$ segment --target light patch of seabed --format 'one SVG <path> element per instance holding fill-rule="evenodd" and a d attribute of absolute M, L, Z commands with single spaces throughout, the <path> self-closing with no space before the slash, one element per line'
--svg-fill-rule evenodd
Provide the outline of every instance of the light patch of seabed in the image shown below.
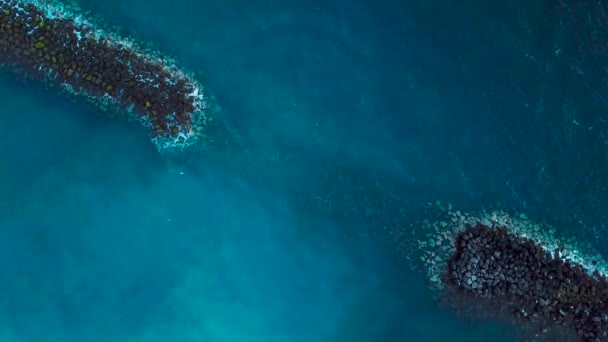
<path fill-rule="evenodd" d="M 24 342 L 26 341 L 22 338 L 18 337 L 18 335 L 12 330 L 7 326 L 0 326 L 0 341 L 7 342 Z"/>
<path fill-rule="evenodd" d="M 299 341 L 321 341 L 336 335 L 337 324 L 347 316 L 349 304 L 359 297 L 371 292 L 373 280 L 363 278 L 359 283 L 345 280 L 357 276 L 356 268 L 342 255 L 332 250 L 331 243 L 316 241 L 312 246 L 303 244 L 301 239 L 289 232 L 294 224 L 289 217 L 258 217 L 241 213 L 249 221 L 255 223 L 255 227 L 245 228 L 239 218 L 234 218 L 227 226 L 241 226 L 241 232 L 227 232 L 218 241 L 216 255 L 211 259 L 208 251 L 200 250 L 196 253 L 197 265 L 184 271 L 185 275 L 169 295 L 167 311 L 171 313 L 171 318 L 150 326 L 140 334 L 130 338 L 128 342 L 151 342 L 177 340 L 186 342 L 205 341 L 262 341 L 266 342 Z M 254 228 L 257 232 L 253 233 L 248 230 Z"/>
<path fill-rule="evenodd" d="M 7 290 L 18 303 L 17 314 L 8 320 L 17 326 L 15 334 L 27 341 L 44 336 L 50 340 L 73 341 L 234 341 L 319 341 L 335 335 L 336 323 L 344 320 L 351 302 L 372 294 L 376 283 L 373 273 L 360 272 L 346 254 L 333 246 L 336 238 L 322 234 L 313 238 L 302 236 L 294 226 L 299 223 L 323 231 L 337 231 L 329 223 L 295 216 L 280 194 L 266 192 L 244 182 L 229 180 L 213 172 L 197 176 L 176 172 L 166 175 L 155 175 L 155 180 L 144 189 L 120 187 L 112 194 L 104 193 L 107 184 L 92 184 L 87 176 L 55 169 L 49 180 L 40 179 L 35 186 L 27 204 L 33 207 L 15 219 L 21 221 L 21 228 L 12 229 L 18 238 L 20 258 L 11 258 L 21 265 L 43 261 L 44 272 L 29 272 L 26 279 L 41 290 L 36 295 L 13 283 Z M 43 234 L 49 238 L 50 256 L 32 249 L 27 238 L 27 226 L 39 225 L 31 218 L 35 215 L 50 223 Z M 26 311 L 25 307 L 49 307 L 45 315 L 35 316 Z M 23 326 L 37 326 L 37 332 L 24 331 Z M 10 265 L 2 262 L 3 273 Z M 10 315 L 3 306 L 1 315 Z M 94 337 L 105 331 L 114 333 Z M 20 341 L 8 336 L 5 341 Z M 60 194 L 49 190 L 64 189 Z M 64 166 L 74 168 L 74 162 Z"/>
<path fill-rule="evenodd" d="M 506 227 L 509 233 L 532 240 L 545 251 L 552 255 L 558 254 L 563 261 L 569 260 L 572 264 L 579 265 L 591 276 L 596 271 L 604 277 L 608 275 L 608 263 L 603 256 L 595 251 L 591 244 L 586 244 L 571 238 L 560 236 L 554 227 L 545 222 L 540 223 L 531 219 L 524 213 L 514 215 L 502 210 L 484 211 L 467 213 L 454 209 L 451 204 L 443 204 L 439 202 L 427 204 L 427 209 L 435 214 L 431 217 L 423 221 L 417 229 L 416 239 L 405 239 L 405 233 L 392 231 L 388 234 L 397 243 L 397 247 L 408 259 L 412 263 L 412 267 L 423 271 L 426 275 L 432 289 L 440 291 L 444 288 L 442 279 L 447 269 L 447 262 L 456 249 L 454 242 L 458 234 L 465 230 L 467 226 L 479 223 L 489 227 Z"/>

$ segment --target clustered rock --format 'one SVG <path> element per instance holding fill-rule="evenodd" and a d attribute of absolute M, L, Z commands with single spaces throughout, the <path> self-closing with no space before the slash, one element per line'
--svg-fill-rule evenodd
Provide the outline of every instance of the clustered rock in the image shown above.
<path fill-rule="evenodd" d="M 52 75 L 56 84 L 67 84 L 79 91 L 83 91 L 92 96 L 110 95 L 120 106 L 130 107 L 141 116 L 147 116 L 152 124 L 155 134 L 177 136 L 180 131 L 189 129 L 195 107 L 194 98 L 189 95 L 194 88 L 187 78 L 176 76 L 159 64 L 136 53 L 120 43 L 111 42 L 105 38 L 97 39 L 92 37 L 90 28 L 80 26 L 70 18 L 48 18 L 41 9 L 32 4 L 23 4 L 15 0 L 0 0 L 0 63 L 10 68 L 25 72 L 28 76 L 43 79 Z"/>
<path fill-rule="evenodd" d="M 455 241 L 456 250 L 448 262 L 445 283 L 463 294 L 486 299 L 491 303 L 507 307 L 510 312 L 525 320 L 549 322 L 574 331 L 584 341 L 608 341 L 608 279 L 596 271 L 590 274 L 579 265 L 563 258 L 558 249 L 551 253 L 546 251 L 532 240 L 512 234 L 505 227 L 490 227 L 479 223 L 475 225 L 468 225 L 465 230 L 458 234 Z"/>

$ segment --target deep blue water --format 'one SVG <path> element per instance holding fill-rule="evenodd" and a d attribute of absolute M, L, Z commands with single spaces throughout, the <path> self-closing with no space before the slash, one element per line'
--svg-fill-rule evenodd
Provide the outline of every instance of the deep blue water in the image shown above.
<path fill-rule="evenodd" d="M 87 103 L 7 73 L 0 77 L 2 108 L 0 119 L 0 341 L 509 341 L 515 338 L 511 329 L 496 322 L 463 320 L 435 304 L 423 275 L 411 270 L 401 254 L 374 233 L 385 227 L 399 229 L 424 218 L 418 208 L 430 201 L 451 202 L 463 211 L 495 207 L 521 212 L 600 249 L 605 243 L 605 132 L 605 111 L 576 100 L 576 85 L 559 60 L 536 61 L 556 46 L 537 44 L 521 34 L 516 13 L 506 4 L 503 12 L 475 0 L 459 6 L 436 1 L 377 2 L 361 1 L 80 0 L 80 7 L 177 58 L 182 66 L 194 72 L 222 108 L 222 121 L 243 144 L 201 155 L 161 156 L 140 126 L 108 118 Z"/>

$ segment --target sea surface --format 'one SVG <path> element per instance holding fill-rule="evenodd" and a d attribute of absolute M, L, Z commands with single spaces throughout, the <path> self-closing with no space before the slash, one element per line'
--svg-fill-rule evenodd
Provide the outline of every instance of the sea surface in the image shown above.
<path fill-rule="evenodd" d="M 608 256 L 607 243 L 608 122 L 604 88 L 595 86 L 596 64 L 573 64 L 565 37 L 548 29 L 536 34 L 534 23 L 547 18 L 543 1 L 486 2 L 321 0 L 77 0 L 82 12 L 101 21 L 107 30 L 138 39 L 171 56 L 202 83 L 221 110 L 221 121 L 229 130 L 228 143 L 212 149 L 167 155 L 159 152 L 139 125 L 110 117 L 84 101 L 5 71 L 0 78 L 0 341 L 252 342 L 481 341 L 514 341 L 520 337 L 510 325 L 491 320 L 463 318 L 437 304 L 424 276 L 382 233 L 406 229 L 425 219 L 421 206 L 439 201 L 464 212 L 499 208 L 554 227 L 563 235 L 587 244 Z"/>

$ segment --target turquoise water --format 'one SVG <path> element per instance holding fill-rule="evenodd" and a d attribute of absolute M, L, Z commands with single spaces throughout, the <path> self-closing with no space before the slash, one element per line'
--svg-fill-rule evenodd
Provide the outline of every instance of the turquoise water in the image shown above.
<path fill-rule="evenodd" d="M 0 117 L 0 341 L 498 341 L 514 339 L 512 329 L 495 322 L 462 320 L 435 303 L 424 276 L 411 270 L 404 257 L 381 237 L 385 229 L 402 229 L 424 218 L 418 207 L 437 200 L 453 203 L 464 211 L 499 206 L 531 216 L 601 247 L 603 223 L 601 187 L 605 161 L 597 152 L 603 143 L 604 134 L 579 130 L 565 115 L 531 108 L 547 91 L 534 76 L 516 35 L 480 5 L 478 11 L 429 2 L 382 3 L 359 1 L 217 1 L 161 0 L 79 1 L 79 6 L 129 34 L 173 56 L 202 83 L 222 108 L 222 121 L 240 143 L 203 153 L 190 152 L 177 156 L 161 155 L 139 125 L 110 118 L 82 101 L 8 74 L 1 75 L 2 113 Z"/>

